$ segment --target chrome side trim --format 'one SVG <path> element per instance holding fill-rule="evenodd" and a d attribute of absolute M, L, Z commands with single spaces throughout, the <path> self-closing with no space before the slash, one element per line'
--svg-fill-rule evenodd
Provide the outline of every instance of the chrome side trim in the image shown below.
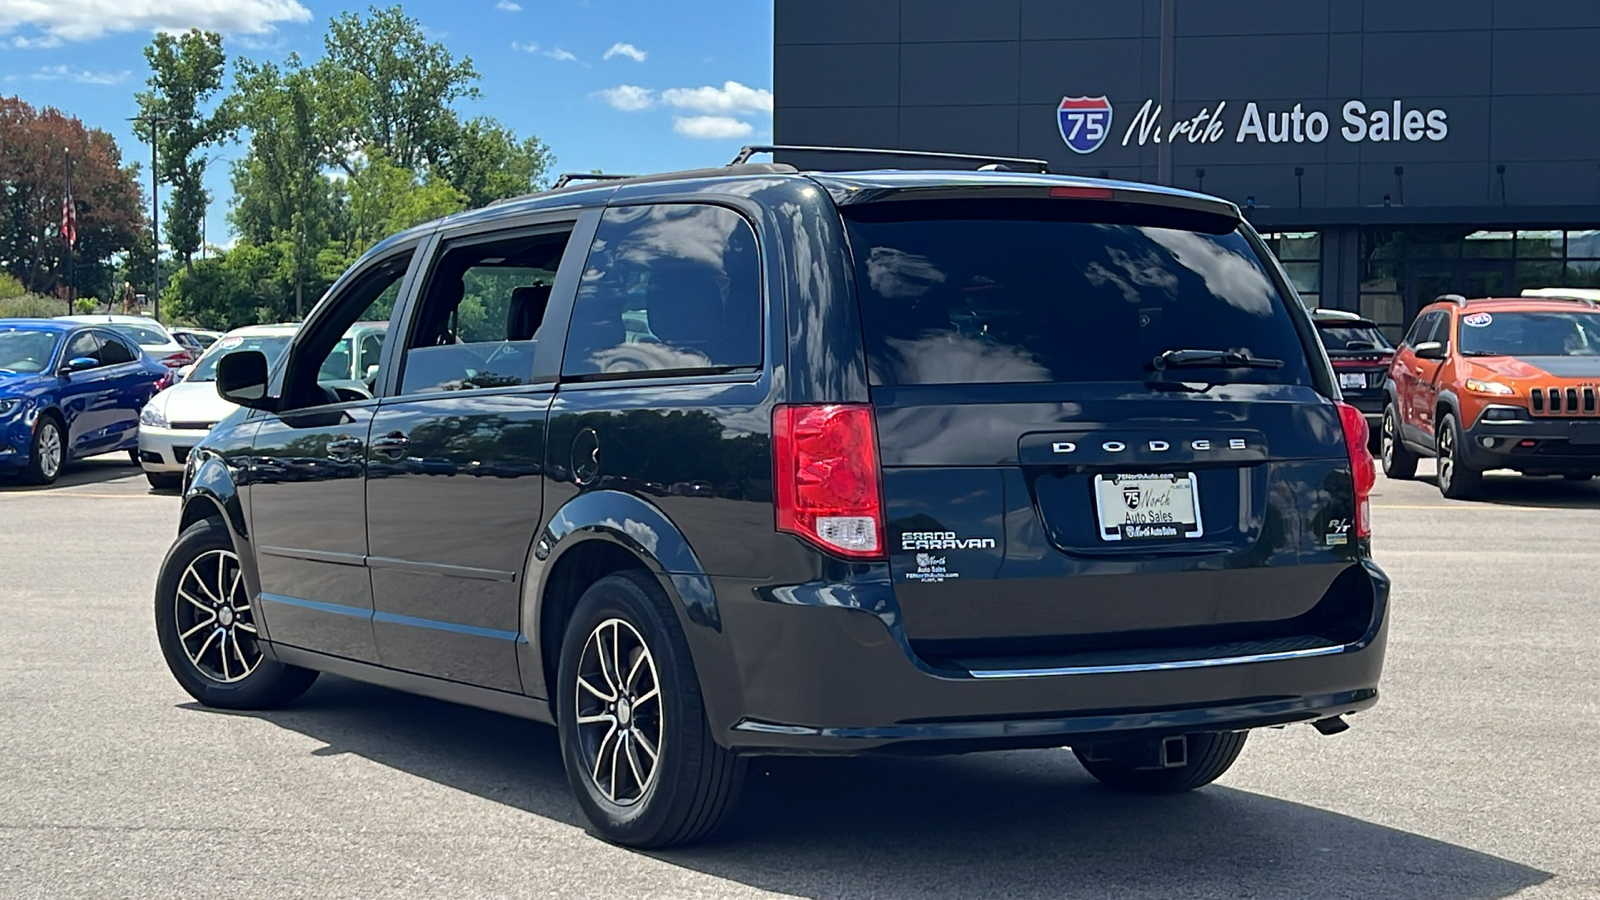
<path fill-rule="evenodd" d="M 1025 669 L 975 670 L 969 672 L 971 677 L 981 679 L 1026 678 L 1058 676 L 1112 674 L 1203 668 L 1300 659 L 1340 654 L 1346 651 L 1346 645 L 1218 658 L 1148 663 Z"/>

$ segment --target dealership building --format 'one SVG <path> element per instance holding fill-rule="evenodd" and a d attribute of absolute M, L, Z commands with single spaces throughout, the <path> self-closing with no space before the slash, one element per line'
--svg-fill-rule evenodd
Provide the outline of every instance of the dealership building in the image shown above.
<path fill-rule="evenodd" d="M 779 143 L 866 146 L 1044 158 L 1055 172 L 1168 184 L 1227 197 L 1266 235 L 1309 304 L 1362 311 L 1395 335 L 1437 294 L 1506 295 L 1530 286 L 1600 286 L 1600 3 L 1595 0 L 820 0 L 775 0 L 775 138 Z"/>

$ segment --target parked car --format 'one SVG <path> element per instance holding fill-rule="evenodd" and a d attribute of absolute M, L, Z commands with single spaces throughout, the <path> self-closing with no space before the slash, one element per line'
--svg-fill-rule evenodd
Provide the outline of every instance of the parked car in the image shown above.
<path fill-rule="evenodd" d="M 1387 380 L 1381 451 L 1384 472 L 1393 479 L 1413 479 L 1419 458 L 1436 457 L 1438 488 L 1448 498 L 1469 499 L 1479 494 L 1485 470 L 1511 469 L 1526 475 L 1559 475 L 1583 481 L 1600 474 L 1600 413 L 1596 395 L 1600 388 L 1600 301 L 1576 292 L 1541 290 L 1531 297 L 1470 300 L 1446 294 L 1421 311 L 1398 349 Z"/>
<path fill-rule="evenodd" d="M 271 365 L 277 364 L 300 326 L 296 324 L 247 326 L 225 334 L 180 381 L 158 393 L 140 413 L 138 459 L 153 489 L 175 489 L 180 487 L 188 454 L 217 423 L 238 408 L 220 397 L 215 389 L 216 368 L 221 357 L 233 351 L 250 350 L 262 353 Z M 369 369 L 377 368 L 387 323 L 359 323 L 348 331 L 324 365 L 322 376 L 331 386 L 371 397 L 371 387 L 365 381 Z"/>
<path fill-rule="evenodd" d="M 147 357 L 175 370 L 191 364 L 200 354 L 193 353 L 159 322 L 152 317 L 136 315 L 94 314 L 55 317 L 60 321 L 96 325 L 118 332 L 136 343 Z"/>
<path fill-rule="evenodd" d="M 1252 728 L 1310 722 L 1329 735 L 1377 701 L 1390 582 L 1371 559 L 1368 505 L 1374 474 L 1362 413 L 1343 402 L 1312 322 L 1269 252 L 1232 203 L 1182 190 L 1012 171 L 800 172 L 788 165 L 738 163 L 722 169 L 564 187 L 407 231 L 376 246 L 326 293 L 275 371 L 263 352 L 230 352 L 217 365 L 218 392 L 251 410 L 216 427 L 189 456 L 180 532 L 161 569 L 155 603 L 157 634 L 174 678 L 203 705 L 260 709 L 293 701 L 323 670 L 555 724 L 578 805 L 600 835 L 631 846 L 671 846 L 706 835 L 732 808 L 748 758 L 774 754 L 931 753 L 1070 745 L 1090 774 L 1116 789 L 1163 794 L 1204 786 L 1230 768 Z M 371 397 L 339 393 L 323 366 L 355 321 L 390 319 Z"/>
<path fill-rule="evenodd" d="M 0 472 L 20 475 L 31 483 L 52 484 L 69 461 L 92 455 L 120 451 L 135 452 L 139 410 L 156 392 L 156 383 L 168 370 L 147 358 L 127 337 L 104 328 L 47 319 L 0 319 Z"/>
<path fill-rule="evenodd" d="M 171 336 L 197 359 L 214 343 L 222 336 L 220 332 L 182 327 L 169 328 Z"/>
<path fill-rule="evenodd" d="M 1344 400 L 1359 410 L 1366 416 L 1373 439 L 1373 449 L 1377 450 L 1378 439 L 1385 400 L 1384 386 L 1395 350 L 1376 323 L 1353 312 L 1317 308 L 1312 315 L 1319 336 L 1331 360 Z"/>

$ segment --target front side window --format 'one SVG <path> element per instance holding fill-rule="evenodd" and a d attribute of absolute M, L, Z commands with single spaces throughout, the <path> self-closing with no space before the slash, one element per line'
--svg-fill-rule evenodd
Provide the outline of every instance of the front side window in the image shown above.
<path fill-rule="evenodd" d="M 1049 201 L 962 201 L 869 204 L 848 212 L 846 224 L 855 265 L 871 382 L 877 385 L 1139 381 L 1152 377 L 1154 358 L 1173 349 L 1235 351 L 1280 363 L 1277 367 L 1229 370 L 1230 382 L 1310 385 L 1312 380 L 1304 348 L 1277 283 L 1252 245 L 1233 223 L 1213 217 L 1190 221 L 1159 210 L 1130 214 L 1122 221 L 1082 221 L 1102 210 Z"/>
<path fill-rule="evenodd" d="M 575 305 L 562 368 L 564 378 L 622 377 L 640 375 L 724 373 L 759 369 L 762 363 L 762 299 L 760 265 L 755 232 L 741 216 L 726 208 L 693 204 L 612 208 L 604 214 L 589 256 Z"/>
<path fill-rule="evenodd" d="M 63 359 L 63 363 L 80 358 L 94 359 L 99 364 L 99 339 L 91 332 L 82 332 L 72 337 L 68 343 Z"/>
<path fill-rule="evenodd" d="M 511 387 L 532 382 L 534 357 L 559 264 L 570 236 L 569 230 L 537 233 L 501 241 L 477 242 L 446 249 L 435 268 L 414 323 L 405 355 L 401 394 Z"/>
<path fill-rule="evenodd" d="M 1459 350 L 1465 356 L 1485 356 L 1508 355 L 1521 357 L 1544 356 L 1600 356 L 1600 312 L 1470 312 L 1460 317 Z"/>
<path fill-rule="evenodd" d="M 24 329 L 0 329 L 0 373 L 42 373 L 50 363 L 59 337 L 58 333 L 49 331 L 37 331 Z"/>
<path fill-rule="evenodd" d="M 1405 338 L 1404 343 L 1412 347 L 1429 340 L 1443 314 L 1438 311 L 1425 313 L 1417 318 Z"/>
<path fill-rule="evenodd" d="M 411 256 L 409 252 L 373 264 L 343 288 L 313 325 L 301 333 L 301 342 L 295 349 L 285 385 L 286 408 L 296 409 L 336 402 L 347 402 L 374 398 L 381 373 L 375 368 L 362 372 L 355 371 L 351 361 L 351 333 L 358 323 L 386 323 L 393 313 Z"/>

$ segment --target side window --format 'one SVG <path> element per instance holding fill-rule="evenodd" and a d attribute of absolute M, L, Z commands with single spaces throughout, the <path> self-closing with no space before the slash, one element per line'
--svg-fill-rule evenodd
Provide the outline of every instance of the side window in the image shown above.
<path fill-rule="evenodd" d="M 562 367 L 563 377 L 623 377 L 634 374 L 723 372 L 759 368 L 762 363 L 762 288 L 756 236 L 748 223 L 733 210 L 705 205 L 658 205 L 610 209 L 603 215 L 577 295 Z"/>
<path fill-rule="evenodd" d="M 1427 335 L 1431 334 L 1439 314 L 1435 312 L 1425 312 L 1415 321 L 1405 337 L 1404 342 L 1408 347 L 1414 347 L 1418 344 L 1430 339 Z"/>
<path fill-rule="evenodd" d="M 99 340 L 93 332 L 83 332 L 76 335 L 69 341 L 62 359 L 63 364 L 73 359 L 80 358 L 90 358 L 100 362 L 99 349 Z"/>
<path fill-rule="evenodd" d="M 137 357 L 134 351 L 123 341 L 113 336 L 102 336 L 99 354 L 99 359 L 102 365 L 114 365 L 133 362 Z"/>
<path fill-rule="evenodd" d="M 559 263 L 570 237 L 570 229 L 446 247 L 438 259 L 411 328 L 401 376 L 401 394 L 407 394 L 517 386 L 532 381 L 534 354 Z"/>
<path fill-rule="evenodd" d="M 411 254 L 403 253 L 377 263 L 344 288 L 325 313 L 313 325 L 304 342 L 296 346 L 285 389 L 289 409 L 372 398 L 381 374 L 376 368 L 357 370 L 354 360 L 354 341 L 358 323 L 368 323 L 385 327 L 394 310 Z"/>

